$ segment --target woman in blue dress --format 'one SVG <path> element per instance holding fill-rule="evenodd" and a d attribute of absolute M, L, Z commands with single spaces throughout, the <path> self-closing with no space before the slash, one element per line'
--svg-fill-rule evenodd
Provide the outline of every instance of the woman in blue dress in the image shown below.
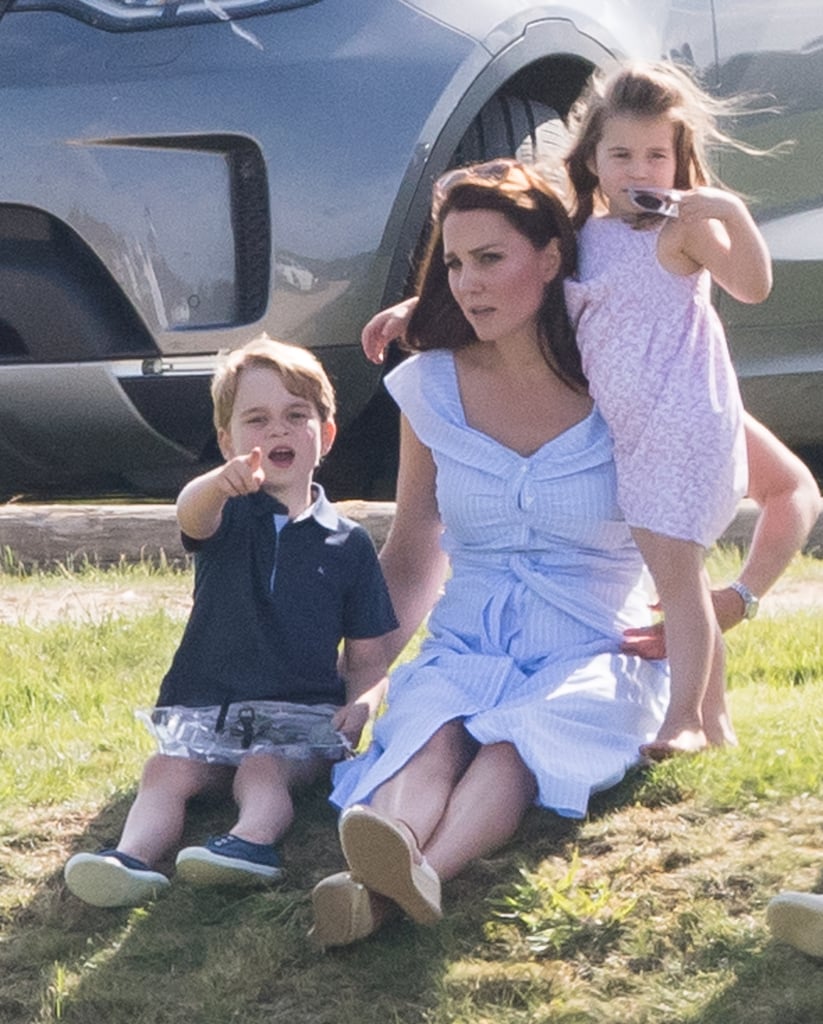
<path fill-rule="evenodd" d="M 430 611 L 429 634 L 417 658 L 393 673 L 386 712 L 377 720 L 369 750 L 337 767 L 332 801 L 342 809 L 339 838 L 350 870 L 326 878 L 314 888 L 314 940 L 323 947 L 364 939 L 397 907 L 417 922 L 430 925 L 441 917 L 440 884 L 509 840 L 532 803 L 570 817 L 584 817 L 591 794 L 616 784 L 639 759 L 639 746 L 656 735 L 669 697 L 667 664 L 623 652 L 623 632 L 649 622 L 649 596 L 643 564 L 617 506 L 611 444 L 604 422 L 591 402 L 565 309 L 561 280 L 575 268 L 575 240 L 567 213 L 539 174 L 507 160 L 449 174 L 436 185 L 432 235 L 406 337 L 416 354 L 399 365 L 385 381 L 402 412 L 396 517 L 380 558 L 401 627 L 391 636 L 390 658 L 396 657 Z"/>

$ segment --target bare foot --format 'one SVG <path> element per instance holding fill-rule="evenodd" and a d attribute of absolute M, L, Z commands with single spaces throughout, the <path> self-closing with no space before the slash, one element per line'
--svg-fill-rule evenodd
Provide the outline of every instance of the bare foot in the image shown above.
<path fill-rule="evenodd" d="M 641 755 L 654 761 L 659 761 L 678 754 L 699 752 L 707 748 L 709 744 L 705 732 L 701 729 L 684 729 L 669 737 L 662 729 L 655 740 L 640 747 Z"/>
<path fill-rule="evenodd" d="M 714 687 L 710 684 L 701 706 L 701 715 L 703 727 L 708 744 L 715 747 L 726 746 L 737 746 L 737 740 L 726 701 L 725 688 L 722 684 Z"/>
<path fill-rule="evenodd" d="M 732 746 L 738 746 L 738 741 L 729 716 L 725 713 L 714 720 L 704 714 L 704 730 L 708 744 L 713 747 Z"/>

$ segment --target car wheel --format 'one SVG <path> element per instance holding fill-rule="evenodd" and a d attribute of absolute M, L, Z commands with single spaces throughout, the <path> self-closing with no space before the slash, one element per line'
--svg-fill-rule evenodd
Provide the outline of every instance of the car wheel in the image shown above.
<path fill-rule="evenodd" d="M 564 122 L 556 110 L 540 102 L 513 95 L 502 94 L 494 97 L 484 106 L 472 123 L 455 151 L 451 166 L 513 156 L 522 161 L 543 163 L 545 172 L 560 193 L 564 190 L 562 161 L 570 136 Z M 333 500 L 352 497 L 376 500 L 393 500 L 396 477 L 399 436 L 397 407 L 381 387 L 357 418 L 340 435 L 318 476 Z M 387 370 L 398 360 L 389 358 Z"/>
<path fill-rule="evenodd" d="M 474 120 L 460 143 L 451 164 L 455 166 L 512 156 L 525 163 L 541 163 L 548 177 L 561 193 L 565 191 L 565 177 L 562 160 L 571 138 L 568 128 L 558 112 L 546 104 L 520 96 L 501 94 L 492 98 L 483 108 Z"/>

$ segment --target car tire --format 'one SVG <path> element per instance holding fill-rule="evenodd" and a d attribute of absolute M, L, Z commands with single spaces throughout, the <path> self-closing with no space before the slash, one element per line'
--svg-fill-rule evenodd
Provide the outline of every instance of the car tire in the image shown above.
<path fill-rule="evenodd" d="M 504 93 L 493 97 L 482 109 L 472 123 L 459 145 L 451 165 L 456 166 L 513 156 L 524 163 L 537 163 L 561 195 L 566 193 L 565 175 L 562 160 L 569 146 L 571 135 L 563 119 L 555 109 L 543 103 L 523 97 Z"/>
<path fill-rule="evenodd" d="M 513 156 L 525 163 L 538 162 L 559 192 L 564 192 L 564 178 L 562 160 L 571 135 L 556 110 L 540 102 L 513 95 L 501 94 L 492 98 L 475 118 L 458 146 L 449 166 L 454 166 Z M 359 416 L 340 435 L 318 476 L 333 500 L 354 496 L 374 500 L 393 500 L 396 477 L 399 436 L 397 407 L 381 386 Z M 387 368 L 396 364 L 396 358 L 389 358 Z"/>

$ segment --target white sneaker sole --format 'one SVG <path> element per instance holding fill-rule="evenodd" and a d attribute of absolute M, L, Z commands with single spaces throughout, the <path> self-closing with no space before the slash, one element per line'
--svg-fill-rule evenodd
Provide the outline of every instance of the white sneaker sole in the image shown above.
<path fill-rule="evenodd" d="M 73 856 L 67 863 L 64 870 L 64 876 L 67 887 L 73 894 L 86 903 L 98 907 L 129 907 L 142 905 L 156 898 L 170 883 L 168 878 L 161 873 L 148 870 L 137 870 L 129 868 L 115 858 L 89 853 L 81 853 Z"/>
<path fill-rule="evenodd" d="M 176 859 L 176 876 L 183 881 L 193 885 L 207 886 L 224 885 L 253 887 L 273 883 L 281 879 L 283 872 L 281 868 L 257 864 L 253 862 L 219 855 L 204 847 L 189 847 L 180 851 Z"/>
<path fill-rule="evenodd" d="M 812 957 L 823 958 L 823 895 L 817 894 L 787 891 L 780 894 L 770 901 L 767 910 L 767 922 L 774 937 L 793 946 L 800 951 Z"/>

